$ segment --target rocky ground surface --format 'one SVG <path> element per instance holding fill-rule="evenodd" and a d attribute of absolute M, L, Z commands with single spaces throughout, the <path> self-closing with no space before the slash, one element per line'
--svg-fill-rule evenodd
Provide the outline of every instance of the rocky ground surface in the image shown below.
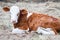
<path fill-rule="evenodd" d="M 14 5 L 16 5 L 20 7 L 20 9 L 26 8 L 24 9 L 26 9 L 30 12 L 34 12 L 46 14 L 50 16 L 56 17 L 56 18 L 60 19 L 60 3 L 55 2 L 57 3 L 52 2 L 38 3 L 31 3 L 33 2 L 29 3 L 24 2 L 12 3 L 8 3 L 0 2 L 0 40 L 60 40 L 60 35 L 40 35 L 35 33 L 23 34 L 15 34 L 11 33 L 11 31 L 13 27 L 12 23 L 10 21 L 10 12 L 5 12 L 1 9 L 5 6 L 9 6 L 10 7 Z"/>

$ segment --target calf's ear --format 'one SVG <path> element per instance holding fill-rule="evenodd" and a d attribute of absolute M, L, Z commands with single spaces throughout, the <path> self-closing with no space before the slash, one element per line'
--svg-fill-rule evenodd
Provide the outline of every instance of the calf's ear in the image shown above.
<path fill-rule="evenodd" d="M 19 13 L 23 14 L 27 14 L 27 10 L 25 9 L 23 9 L 19 11 L 21 12 Z"/>
<path fill-rule="evenodd" d="M 9 7 L 3 7 L 3 11 L 7 12 L 11 10 L 10 9 Z"/>

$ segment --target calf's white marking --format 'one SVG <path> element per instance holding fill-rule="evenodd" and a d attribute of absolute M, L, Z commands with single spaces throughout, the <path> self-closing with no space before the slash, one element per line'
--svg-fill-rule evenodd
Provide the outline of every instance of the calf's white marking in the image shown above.
<path fill-rule="evenodd" d="M 11 18 L 11 22 L 15 21 L 17 23 L 18 16 L 17 15 L 20 11 L 19 7 L 17 6 L 13 6 L 10 8 Z"/>
<path fill-rule="evenodd" d="M 29 27 L 27 30 L 23 30 L 18 28 L 16 28 L 12 30 L 12 33 L 19 33 L 20 34 L 29 33 L 28 30 L 29 32 Z"/>
<path fill-rule="evenodd" d="M 51 35 L 55 35 L 55 32 L 50 28 L 44 29 L 46 28 L 38 27 L 39 28 L 35 31 L 38 33 L 42 33 L 42 35 L 47 35 L 45 34 Z"/>

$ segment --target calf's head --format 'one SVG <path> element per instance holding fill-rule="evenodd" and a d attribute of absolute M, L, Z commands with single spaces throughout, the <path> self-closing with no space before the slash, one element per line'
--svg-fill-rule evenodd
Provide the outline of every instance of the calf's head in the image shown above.
<path fill-rule="evenodd" d="M 25 9 L 20 10 L 18 6 L 12 6 L 10 7 L 3 7 L 3 10 L 6 12 L 8 12 L 8 10 L 11 14 L 11 21 L 13 24 L 17 23 L 19 18 L 21 18 L 21 15 L 22 17 L 23 18 L 22 14 L 23 15 L 26 15 L 27 17 L 27 10 Z"/>

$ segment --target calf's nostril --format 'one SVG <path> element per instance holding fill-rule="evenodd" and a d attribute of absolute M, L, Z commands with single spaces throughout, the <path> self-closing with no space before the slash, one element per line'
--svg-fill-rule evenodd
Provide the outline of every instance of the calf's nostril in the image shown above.
<path fill-rule="evenodd" d="M 14 24 L 17 22 L 15 21 L 11 22 Z"/>

